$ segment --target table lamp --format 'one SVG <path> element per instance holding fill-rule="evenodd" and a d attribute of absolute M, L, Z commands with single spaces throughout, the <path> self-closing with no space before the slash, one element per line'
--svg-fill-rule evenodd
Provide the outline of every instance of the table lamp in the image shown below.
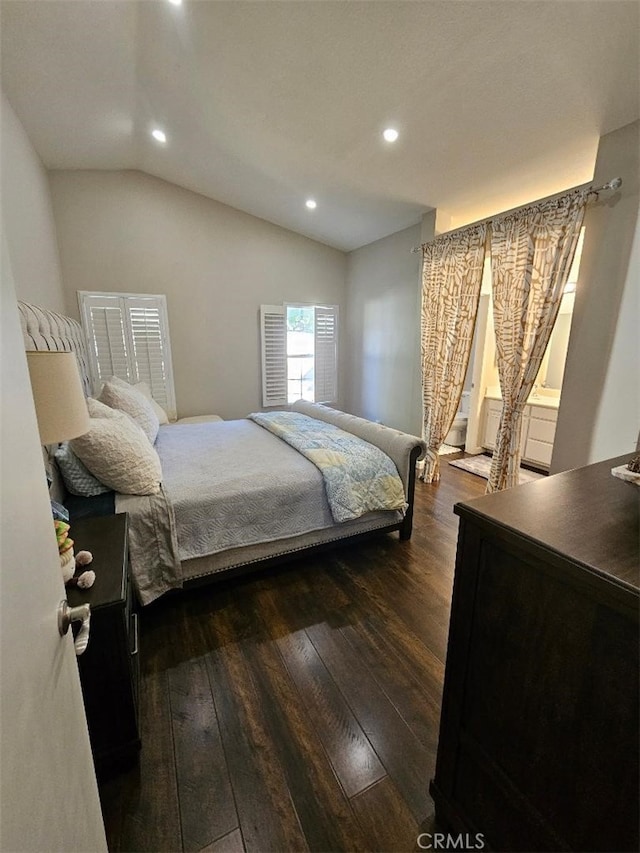
<path fill-rule="evenodd" d="M 65 351 L 27 351 L 27 358 L 41 444 L 45 446 L 65 441 L 87 433 L 90 428 L 90 420 L 74 353 Z M 65 583 L 70 583 L 77 561 L 73 550 L 73 540 L 69 538 L 68 514 L 59 515 L 64 508 L 52 501 L 57 536 L 60 540 L 57 545 L 60 556 L 62 575 Z M 84 586 L 90 586 L 95 576 L 91 571 Z"/>
<path fill-rule="evenodd" d="M 77 437 L 88 432 L 90 428 L 90 421 L 74 352 L 28 351 L 27 358 L 41 444 L 49 445 Z"/>

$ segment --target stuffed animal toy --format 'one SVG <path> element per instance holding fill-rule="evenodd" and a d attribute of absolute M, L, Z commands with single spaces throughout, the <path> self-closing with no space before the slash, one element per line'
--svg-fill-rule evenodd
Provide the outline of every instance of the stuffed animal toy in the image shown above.
<path fill-rule="evenodd" d="M 83 550 L 74 555 L 73 541 L 69 536 L 70 525 L 57 518 L 54 523 L 64 583 L 68 586 L 77 586 L 83 589 L 91 587 L 95 580 L 95 572 L 91 570 L 85 571 L 74 578 L 76 567 L 82 567 L 91 563 L 93 556 L 89 551 Z"/>

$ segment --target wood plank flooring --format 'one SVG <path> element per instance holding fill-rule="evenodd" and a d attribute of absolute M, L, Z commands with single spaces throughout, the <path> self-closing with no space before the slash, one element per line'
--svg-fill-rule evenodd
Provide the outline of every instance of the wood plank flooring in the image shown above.
<path fill-rule="evenodd" d="M 109 848 L 113 851 L 206 851 L 210 853 L 285 851 L 415 851 L 417 834 L 433 810 L 427 787 L 434 770 L 458 523 L 452 504 L 484 493 L 485 480 L 445 464 L 439 484 L 417 483 L 413 539 L 403 544 L 393 535 L 286 564 L 278 569 L 167 598 L 141 612 L 141 747 L 139 766 L 100 785 Z"/>

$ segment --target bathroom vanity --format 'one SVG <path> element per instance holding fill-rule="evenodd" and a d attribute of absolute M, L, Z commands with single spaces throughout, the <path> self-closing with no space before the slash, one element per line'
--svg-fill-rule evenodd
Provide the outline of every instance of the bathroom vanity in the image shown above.
<path fill-rule="evenodd" d="M 532 395 L 524 408 L 521 444 L 522 461 L 543 469 L 548 470 L 551 462 L 559 403 L 559 395 L 546 394 L 543 388 L 539 395 Z M 481 442 L 483 448 L 493 451 L 502 409 L 502 400 L 499 388 L 488 388 L 483 404 Z"/>
<path fill-rule="evenodd" d="M 524 462 L 543 470 L 549 470 L 551 460 L 574 302 L 575 292 L 565 292 L 553 332 L 540 366 L 536 380 L 535 391 L 530 397 L 523 413 L 522 458 Z M 466 383 L 470 388 L 465 446 L 466 453 L 477 454 L 484 450 L 493 451 L 502 407 L 492 312 L 488 290 L 480 298 L 473 351 Z M 577 260 L 574 261 L 569 285 L 577 278 Z"/>

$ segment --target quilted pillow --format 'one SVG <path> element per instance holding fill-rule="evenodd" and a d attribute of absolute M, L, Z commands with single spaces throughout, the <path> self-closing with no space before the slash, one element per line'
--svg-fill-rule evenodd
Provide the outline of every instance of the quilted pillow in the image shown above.
<path fill-rule="evenodd" d="M 153 399 L 149 386 L 144 382 L 140 382 L 131 387 L 140 392 L 150 403 L 158 418 L 160 425 L 165 425 L 169 423 L 169 418 L 166 411 Z"/>
<path fill-rule="evenodd" d="M 159 419 L 149 401 L 144 395 L 126 382 L 114 376 L 109 379 L 104 385 L 98 399 L 101 402 L 112 408 L 128 414 L 143 430 L 152 445 L 155 442 L 159 428 Z"/>
<path fill-rule="evenodd" d="M 67 491 L 75 496 L 92 497 L 110 491 L 109 487 L 100 482 L 86 467 L 69 446 L 68 442 L 64 442 L 55 452 L 54 456 Z"/>
<path fill-rule="evenodd" d="M 123 494 L 147 495 L 159 493 L 162 473 L 158 454 L 150 444 L 143 430 L 123 412 L 105 406 L 98 401 L 89 398 L 87 402 L 91 426 L 89 432 L 70 441 L 71 448 L 94 476 L 111 489 Z"/>
<path fill-rule="evenodd" d="M 87 398 L 86 402 L 90 418 L 97 418 L 118 419 L 122 413 L 120 410 L 111 407 L 94 398 Z M 134 419 L 127 415 L 127 418 L 133 423 L 137 425 L 137 423 Z"/>

